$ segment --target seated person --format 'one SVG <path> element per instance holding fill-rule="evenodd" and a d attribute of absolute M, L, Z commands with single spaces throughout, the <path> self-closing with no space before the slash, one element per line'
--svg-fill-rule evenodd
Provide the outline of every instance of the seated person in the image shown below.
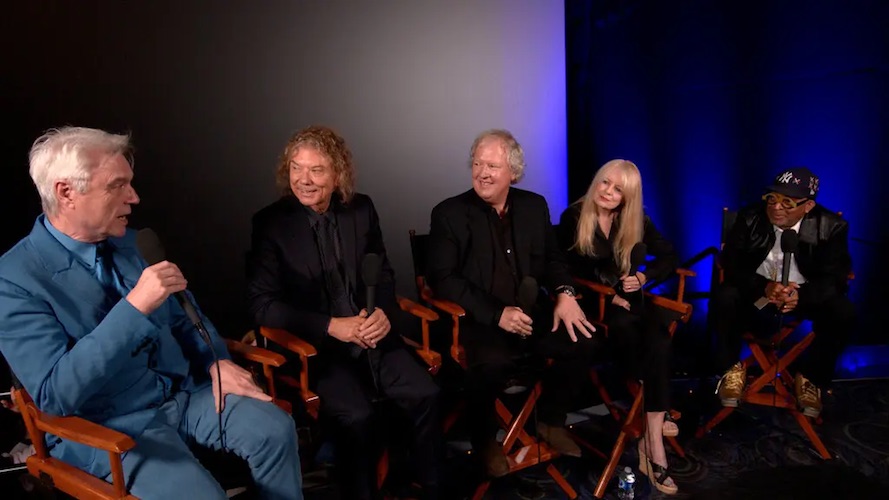
<path fill-rule="evenodd" d="M 129 435 L 137 444 L 121 458 L 129 493 L 140 498 L 226 498 L 225 492 L 187 447 L 193 443 L 219 450 L 222 446 L 247 460 L 261 497 L 302 499 L 300 469 L 294 421 L 255 386 L 250 373 L 232 363 L 224 343 L 208 320 L 202 319 L 213 343 L 212 350 L 171 295 L 186 290 L 186 280 L 176 265 L 165 261 L 147 267 L 135 246 L 135 232 L 127 229 L 128 215 L 140 200 L 133 187 L 129 137 L 86 128 L 67 127 L 49 131 L 35 141 L 30 153 L 30 173 L 41 198 L 44 213 L 38 217 L 31 232 L 0 259 L 0 350 L 41 411 L 58 416 L 77 416 Z M 109 481 L 111 473 L 108 453 L 52 436 L 46 436 L 50 455 Z M 218 412 L 222 412 L 224 443 L 220 442 Z M 218 400 L 219 367 L 223 400 Z"/>
<path fill-rule="evenodd" d="M 336 439 L 337 468 L 342 498 L 369 499 L 374 493 L 373 400 L 384 395 L 406 412 L 413 423 L 415 460 L 426 499 L 435 497 L 438 489 L 440 427 L 437 412 L 438 386 L 391 329 L 390 319 L 398 311 L 393 271 L 387 258 L 377 213 L 369 196 L 355 192 L 353 158 L 343 138 L 327 127 L 312 126 L 295 133 L 288 141 L 277 169 L 277 180 L 285 196 L 254 215 L 248 282 L 250 308 L 257 324 L 290 330 L 317 347 L 318 355 L 312 365 L 322 413 L 332 419 L 337 428 Z M 375 295 L 379 307 L 366 311 L 366 288 L 361 274 L 364 255 L 377 254 L 382 261 L 381 275 Z"/>
<path fill-rule="evenodd" d="M 571 407 L 573 389 L 588 378 L 594 330 L 575 300 L 573 284 L 557 242 L 545 199 L 537 194 L 510 187 L 522 178 L 525 166 L 522 148 L 508 131 L 492 130 L 478 135 L 470 151 L 472 189 L 442 202 L 432 210 L 427 266 L 429 283 L 437 297 L 455 302 L 466 310 L 468 317 L 461 327 L 460 339 L 465 349 L 469 367 L 467 384 L 469 418 L 474 448 L 480 452 L 489 474 L 497 478 L 508 473 L 508 461 L 496 440 L 495 399 L 515 370 L 514 359 L 525 351 L 556 361 L 544 374 L 539 411 L 538 434 L 562 454 L 580 456 L 580 450 L 563 429 L 567 412 Z M 553 301 L 539 296 L 535 311 L 524 311 L 517 306 L 520 284 L 525 277 L 532 277 L 558 299 L 553 310 Z"/>
<path fill-rule="evenodd" d="M 762 201 L 742 209 L 728 235 L 720 258 L 724 271 L 724 282 L 715 290 L 709 306 L 709 318 L 717 337 L 719 369 L 726 370 L 717 391 L 723 406 L 736 406 L 744 388 L 747 373 L 738 360 L 742 332 L 779 314 L 790 314 L 813 321 L 815 336 L 813 342 L 796 365 L 795 392 L 799 407 L 808 416 L 817 417 L 822 409 L 821 390 L 831 382 L 835 365 L 855 321 L 854 307 L 846 296 L 851 259 L 848 249 L 848 224 L 838 215 L 815 202 L 820 180 L 806 167 L 795 167 L 780 173 L 767 189 Z M 798 246 L 790 261 L 788 286 L 782 286 L 784 255 L 781 248 L 782 232 L 792 229 L 798 233 Z M 778 323 L 772 320 L 773 326 L 771 333 L 775 333 Z M 761 310 L 754 303 L 761 305 L 768 302 Z"/>
<path fill-rule="evenodd" d="M 663 440 L 663 434 L 676 435 L 679 430 L 674 422 L 664 420 L 669 408 L 671 365 L 671 337 L 656 308 L 644 300 L 642 287 L 647 281 L 664 279 L 675 270 L 677 257 L 670 242 L 663 238 L 643 209 L 641 175 L 635 164 L 629 161 L 617 159 L 605 163 L 597 172 L 585 196 L 564 211 L 560 218 L 559 237 L 562 248 L 566 249 L 570 266 L 578 276 L 614 287 L 617 293 L 607 307 L 605 320 L 609 328 L 609 340 L 630 377 L 644 381 L 643 386 L 647 423 L 644 439 L 640 443 L 640 457 L 647 457 L 647 463 L 640 459 L 640 472 L 646 474 L 657 489 L 668 494 L 675 494 L 678 490 L 674 482 L 666 475 L 667 461 Z M 655 258 L 645 266 L 645 270 L 630 275 L 632 249 L 640 242 L 646 245 L 647 253 Z"/>

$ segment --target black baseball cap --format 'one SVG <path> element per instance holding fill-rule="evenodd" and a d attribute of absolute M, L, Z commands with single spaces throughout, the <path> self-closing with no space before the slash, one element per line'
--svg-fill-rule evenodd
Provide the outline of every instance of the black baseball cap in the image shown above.
<path fill-rule="evenodd" d="M 766 188 L 767 192 L 775 192 L 793 198 L 804 198 L 815 199 L 819 188 L 819 178 L 815 175 L 806 167 L 792 167 L 778 174 L 774 179 L 773 183 Z"/>

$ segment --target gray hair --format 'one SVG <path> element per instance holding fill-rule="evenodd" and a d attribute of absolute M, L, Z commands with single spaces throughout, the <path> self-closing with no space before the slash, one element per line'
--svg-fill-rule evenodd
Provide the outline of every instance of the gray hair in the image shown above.
<path fill-rule="evenodd" d="M 469 165 L 472 166 L 474 154 L 480 143 L 489 138 L 496 138 L 502 141 L 507 151 L 507 161 L 511 170 L 516 179 L 510 183 L 514 184 L 518 183 L 524 176 L 525 162 L 523 149 L 513 135 L 509 131 L 502 129 L 490 129 L 478 135 L 475 139 L 470 150 Z"/>
<path fill-rule="evenodd" d="M 81 127 L 63 127 L 56 129 L 51 129 L 35 140 L 29 153 L 30 175 L 39 193 L 44 212 L 48 215 L 55 215 L 58 209 L 58 202 L 54 190 L 55 183 L 61 180 L 68 181 L 77 192 L 84 193 L 87 189 L 93 170 L 99 166 L 106 156 L 121 154 L 125 155 L 132 165 L 132 152 L 129 135 L 116 135 L 101 130 Z"/>

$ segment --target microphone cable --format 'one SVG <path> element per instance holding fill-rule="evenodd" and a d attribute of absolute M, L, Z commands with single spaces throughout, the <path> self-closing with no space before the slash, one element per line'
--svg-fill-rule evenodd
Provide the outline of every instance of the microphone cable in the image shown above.
<path fill-rule="evenodd" d="M 220 406 L 220 410 L 217 414 L 218 418 L 218 430 L 220 446 L 223 451 L 227 451 L 224 435 L 223 426 L 224 396 L 222 389 L 221 371 L 219 359 L 212 342 L 208 331 L 201 321 L 197 321 L 194 325 L 200 334 L 202 339 L 208 346 L 212 355 L 217 375 L 217 393 Z M 211 391 L 213 390 L 211 381 Z"/>

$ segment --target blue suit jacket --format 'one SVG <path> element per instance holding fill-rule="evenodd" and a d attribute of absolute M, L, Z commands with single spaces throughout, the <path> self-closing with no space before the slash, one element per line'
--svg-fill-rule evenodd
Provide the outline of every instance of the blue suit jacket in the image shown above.
<path fill-rule="evenodd" d="M 75 415 L 135 437 L 139 436 L 154 417 L 159 406 L 179 391 L 193 391 L 206 385 L 209 379 L 208 368 L 213 362 L 212 354 L 172 296 L 150 315 L 145 316 L 124 299 L 116 300 L 108 296 L 90 269 L 77 260 L 46 228 L 41 214 L 29 235 L 0 258 L 0 350 L 19 379 L 42 411 L 59 416 Z M 52 455 L 100 477 L 111 473 L 107 453 L 48 435 L 47 440 Z M 135 231 L 129 230 L 124 237 L 108 239 L 115 246 L 114 261 L 128 287 L 132 288 L 147 265 L 135 246 Z M 217 354 L 222 360 L 230 356 L 212 324 L 205 320 Z"/>

